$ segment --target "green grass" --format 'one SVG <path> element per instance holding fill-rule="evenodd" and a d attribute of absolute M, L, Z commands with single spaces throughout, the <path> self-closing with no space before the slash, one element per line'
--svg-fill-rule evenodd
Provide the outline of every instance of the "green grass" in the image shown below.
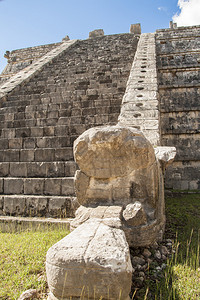
<path fill-rule="evenodd" d="M 38 289 L 41 299 L 45 299 L 46 284 L 45 269 L 45 259 L 46 253 L 49 247 L 64 237 L 68 232 L 54 228 L 54 231 L 46 230 L 29 230 L 18 233 L 0 233 L 0 299 L 17 299 L 23 291 L 31 288 Z"/>
<path fill-rule="evenodd" d="M 165 300 L 183 299 L 186 300 L 200 300 L 200 267 L 199 258 L 200 236 L 200 194 L 175 194 L 171 197 L 166 197 L 166 224 L 165 239 L 169 238 L 174 240 L 174 252 L 168 261 L 166 270 L 159 280 L 148 282 L 146 282 L 146 287 L 139 294 L 138 299 L 145 299 L 144 294 L 147 294 L 146 299 Z"/>
<path fill-rule="evenodd" d="M 165 238 L 169 238 L 174 240 L 174 252 L 172 258 L 168 260 L 167 267 L 164 274 L 158 280 L 152 281 L 146 281 L 146 287 L 134 296 L 134 299 L 175 300 L 173 299 L 196 300 L 200 300 L 200 276 L 199 255 L 200 223 L 200 194 L 175 194 L 175 196 L 166 198 L 166 217 L 167 217 Z M 27 230 L 23 232 L 15 233 L 0 233 L 0 299 L 8 299 L 10 300 L 17 299 L 22 292 L 28 289 L 33 288 L 37 289 L 41 299 L 46 299 L 45 257 L 49 247 L 64 237 L 68 232 L 62 228 L 57 229 L 49 227 L 48 229 L 36 230 Z"/>

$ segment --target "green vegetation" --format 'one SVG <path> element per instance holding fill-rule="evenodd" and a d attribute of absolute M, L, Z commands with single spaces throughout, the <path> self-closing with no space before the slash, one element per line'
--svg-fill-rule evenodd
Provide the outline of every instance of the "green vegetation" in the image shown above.
<path fill-rule="evenodd" d="M 164 274 L 161 274 L 160 278 L 154 281 L 146 282 L 146 287 L 141 291 L 136 299 L 175 300 L 173 299 L 181 300 L 179 299 L 190 300 L 200 300 L 200 268 L 199 257 L 200 235 L 200 194 L 182 194 L 178 193 L 166 198 L 166 226 L 165 239 L 174 239 L 174 246 L 172 256 L 168 261 Z"/>
<path fill-rule="evenodd" d="M 63 229 L 54 229 L 50 231 L 49 229 L 35 229 L 31 228 L 17 233 L 0 233 L 0 299 L 17 299 L 23 291 L 32 288 L 39 290 L 40 299 L 45 299 L 46 288 L 45 265 L 45 259 L 47 250 L 55 243 L 64 237 L 68 232 Z"/>
<path fill-rule="evenodd" d="M 165 238 L 174 239 L 174 251 L 171 258 L 167 261 L 167 267 L 164 272 L 159 278 L 153 281 L 146 281 L 146 287 L 134 296 L 133 299 L 172 300 L 176 299 L 193 300 L 200 299 L 200 268 L 199 261 L 200 217 L 200 194 L 178 194 L 178 193 L 166 198 L 166 214 L 167 220 Z M 65 236 L 67 233 L 66 229 L 61 228 L 57 229 L 52 227 L 45 229 L 27 230 L 16 233 L 0 233 L 0 299 L 17 299 L 22 292 L 28 289 L 33 288 L 37 289 L 41 299 L 47 299 L 46 295 L 45 260 L 46 253 L 49 247 Z"/>

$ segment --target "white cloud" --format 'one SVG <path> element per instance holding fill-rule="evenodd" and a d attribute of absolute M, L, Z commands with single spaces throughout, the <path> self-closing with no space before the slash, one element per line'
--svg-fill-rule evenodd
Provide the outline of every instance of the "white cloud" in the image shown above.
<path fill-rule="evenodd" d="M 177 23 L 178 26 L 183 26 L 200 25 L 200 0 L 178 0 L 178 5 L 180 9 L 181 10 L 179 14 L 178 13 L 173 16 L 173 22 Z"/>
<path fill-rule="evenodd" d="M 158 7 L 158 10 L 163 11 L 165 11 L 166 13 L 167 9 L 168 8 L 164 7 L 160 6 L 162 7 Z"/>

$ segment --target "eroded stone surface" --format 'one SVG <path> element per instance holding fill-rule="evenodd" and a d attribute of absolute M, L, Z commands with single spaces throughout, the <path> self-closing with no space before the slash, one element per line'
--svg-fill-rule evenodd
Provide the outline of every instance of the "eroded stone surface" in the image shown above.
<path fill-rule="evenodd" d="M 155 157 L 152 145 L 146 140 L 141 132 L 136 129 L 124 126 L 106 126 L 100 127 L 92 128 L 84 132 L 74 143 L 74 153 L 75 159 L 81 170 L 84 173 L 88 176 L 92 176 L 96 178 L 104 178 L 121 177 L 129 174 L 134 170 L 143 168 L 149 166 L 155 161 Z"/>
<path fill-rule="evenodd" d="M 176 155 L 176 148 L 174 147 L 155 147 L 154 150 L 155 150 L 155 154 L 158 160 L 162 163 L 165 168 L 174 161 L 174 159 Z"/>
<path fill-rule="evenodd" d="M 121 219 L 123 208 L 122 206 L 111 206 L 99 205 L 101 206 L 93 207 L 95 208 L 91 207 L 80 206 L 77 210 L 75 214 L 75 218 L 70 224 L 70 231 L 72 231 L 73 230 L 86 221 L 90 219 L 98 218 L 103 220 L 103 222 L 108 224 L 108 220 L 110 219 L 110 225 L 115 223 L 116 227 L 121 227 Z"/>
<path fill-rule="evenodd" d="M 163 167 L 156 157 L 154 149 L 148 140 L 136 129 L 118 125 L 113 126 L 94 128 L 90 129 L 84 133 L 75 141 L 74 146 L 75 159 L 80 168 L 75 177 L 75 186 L 78 202 L 87 208 L 81 207 L 72 225 L 72 229 L 91 217 L 91 212 L 96 207 L 101 206 L 101 215 L 97 216 L 103 218 L 103 207 L 108 206 L 111 208 L 117 205 L 125 209 L 121 214 L 119 218 L 122 222 L 123 229 L 125 232 L 127 240 L 130 246 L 145 246 L 149 245 L 153 242 L 162 238 L 165 223 L 164 204 Z M 173 155 L 169 155 L 169 149 L 166 151 L 159 147 L 163 157 L 170 163 L 174 155 L 174 149 L 172 149 Z"/>
<path fill-rule="evenodd" d="M 154 149 L 148 140 L 137 129 L 117 125 L 90 129 L 83 133 L 74 143 L 74 151 L 75 159 L 80 168 L 76 173 L 75 180 L 75 188 L 78 201 L 81 205 L 76 212 L 76 216 L 71 225 L 72 233 L 49 249 L 47 256 L 47 275 L 50 292 L 49 300 L 74 298 L 79 297 L 84 286 L 88 289 L 88 298 L 93 300 L 93 289 L 97 298 L 102 297 L 106 299 L 118 299 L 121 292 L 121 299 L 126 299 L 130 293 L 132 266 L 131 266 L 128 246 L 147 246 L 162 238 L 165 224 L 163 175 L 161 166 L 155 155 Z"/>
<path fill-rule="evenodd" d="M 38 293 L 36 289 L 29 289 L 22 293 L 18 299 L 18 300 L 22 300 L 37 299 L 38 297 Z"/>
<path fill-rule="evenodd" d="M 84 286 L 86 294 L 89 299 L 94 299 L 94 290 L 96 299 L 100 299 L 101 295 L 104 299 L 118 299 L 121 292 L 121 299 L 126 299 L 130 291 L 132 275 L 132 268 L 130 259 L 129 248 L 123 230 L 109 226 L 97 218 L 92 218 L 76 228 L 73 232 L 57 243 L 48 250 L 46 263 L 48 283 L 50 290 L 53 295 L 49 295 L 49 299 L 66 299 L 80 296 Z"/>
<path fill-rule="evenodd" d="M 128 204 L 123 212 L 123 215 L 124 219 L 128 225 L 132 226 L 136 226 L 145 225 L 147 222 L 147 217 L 143 207 L 142 208 L 142 204 L 140 202 L 136 201 L 136 202 L 132 204 Z"/>
<path fill-rule="evenodd" d="M 104 30 L 102 29 L 96 29 L 96 30 L 89 32 L 89 38 L 94 38 L 104 36 Z"/>

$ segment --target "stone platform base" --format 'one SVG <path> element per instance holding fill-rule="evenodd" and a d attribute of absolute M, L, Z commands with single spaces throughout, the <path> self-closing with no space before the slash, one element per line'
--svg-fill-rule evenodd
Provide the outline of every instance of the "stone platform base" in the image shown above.
<path fill-rule="evenodd" d="M 0 231 L 3 232 L 14 232 L 26 230 L 30 228 L 31 229 L 35 229 L 39 228 L 41 229 L 51 227 L 59 228 L 63 228 L 67 230 L 69 230 L 70 226 L 70 222 L 74 219 L 69 218 L 63 219 L 46 218 L 26 217 L 20 217 L 4 216 L 0 216 Z"/>

